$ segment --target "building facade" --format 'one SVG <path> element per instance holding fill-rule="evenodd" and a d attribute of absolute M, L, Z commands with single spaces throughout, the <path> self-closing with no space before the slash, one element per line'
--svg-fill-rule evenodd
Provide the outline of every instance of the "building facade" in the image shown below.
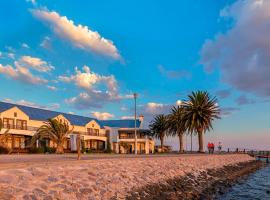
<path fill-rule="evenodd" d="M 77 149 L 76 141 L 79 133 L 82 143 L 82 147 L 87 150 L 91 150 L 93 152 L 103 152 L 109 147 L 114 153 L 134 153 L 135 138 L 132 138 L 131 133 L 134 130 L 135 120 L 105 120 L 104 121 L 93 118 L 70 114 L 47 110 L 9 103 L 4 102 L 0 102 L 0 117 L 2 121 L 2 128 L 0 135 L 7 132 L 8 134 L 7 138 L 5 138 L 5 145 L 13 152 L 28 152 L 32 137 L 34 136 L 39 127 L 40 127 L 49 119 L 57 119 L 66 121 L 72 129 L 72 133 L 67 136 L 64 146 L 64 151 L 69 152 L 76 151 Z M 142 119 L 135 121 L 138 128 L 138 146 L 140 150 L 140 153 L 150 153 L 154 151 L 154 144 L 152 139 L 143 134 L 143 130 L 141 129 Z M 39 147 L 57 147 L 54 143 L 48 139 L 49 140 L 38 141 L 36 145 Z M 111 144 L 108 146 L 108 141 Z"/>

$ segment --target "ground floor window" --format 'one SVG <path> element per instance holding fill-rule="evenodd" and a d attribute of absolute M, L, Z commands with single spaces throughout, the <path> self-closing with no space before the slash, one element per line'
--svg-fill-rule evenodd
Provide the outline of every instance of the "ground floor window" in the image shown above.
<path fill-rule="evenodd" d="M 120 142 L 118 143 L 119 147 L 118 146 L 119 150 L 119 151 L 117 152 L 122 153 L 130 154 L 135 153 L 135 142 Z M 139 153 L 140 155 L 140 153 L 144 154 L 145 152 L 145 143 L 139 142 L 137 144 L 137 153 Z M 114 143 L 114 151 L 116 148 L 116 143 Z"/>
<path fill-rule="evenodd" d="M 7 136 L 6 143 L 8 148 L 13 149 L 25 149 L 27 146 L 29 142 L 30 139 L 31 141 L 31 137 L 18 135 L 12 135 L 8 137 Z"/>
<path fill-rule="evenodd" d="M 96 150 L 101 151 L 105 150 L 105 141 L 97 140 L 85 140 L 84 143 L 84 148 L 87 149 L 94 150 L 94 151 Z"/>

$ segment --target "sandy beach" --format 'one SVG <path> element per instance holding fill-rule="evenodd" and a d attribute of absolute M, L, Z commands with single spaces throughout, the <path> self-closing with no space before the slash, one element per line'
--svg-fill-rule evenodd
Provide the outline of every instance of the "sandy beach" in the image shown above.
<path fill-rule="evenodd" d="M 69 199 L 109 199 L 113 198 L 120 199 L 125 199 L 126 195 L 137 188 L 141 188 L 146 185 L 159 182 L 176 177 L 179 177 L 192 172 L 195 175 L 203 171 L 214 168 L 217 169 L 227 165 L 233 165 L 240 162 L 246 162 L 254 159 L 247 155 L 235 154 L 230 155 L 204 155 L 162 156 L 141 157 L 136 158 L 132 157 L 128 158 L 120 157 L 96 159 L 88 159 L 77 161 L 62 160 L 51 162 L 46 161 L 32 162 L 21 162 L 14 168 L 14 159 L 10 159 L 12 168 L 8 168 L 8 158 L 2 159 L 6 162 L 1 164 L 6 166 L 0 170 L 0 199 Z"/>

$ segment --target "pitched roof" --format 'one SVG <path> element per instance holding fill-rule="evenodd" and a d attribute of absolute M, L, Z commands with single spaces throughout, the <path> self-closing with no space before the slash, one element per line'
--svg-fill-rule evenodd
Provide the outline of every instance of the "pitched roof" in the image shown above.
<path fill-rule="evenodd" d="M 128 119 L 126 120 L 102 120 L 100 121 L 104 127 L 105 126 L 117 128 L 134 128 L 135 124 L 134 120 L 130 120 Z M 141 123 L 140 120 L 137 119 L 136 122 L 136 127 L 139 128 Z"/>
<path fill-rule="evenodd" d="M 59 112 L 53 111 L 37 108 L 21 105 L 4 102 L 0 102 L 0 112 L 10 109 L 16 106 L 17 107 L 30 117 L 30 119 L 44 121 L 49 120 L 47 119 L 53 118 L 59 115 L 63 115 L 66 119 L 70 121 L 70 123 L 74 125 L 83 126 L 85 125 L 89 122 L 93 120 L 95 121 L 102 126 L 102 124 L 97 119 L 88 117 L 81 116 L 70 114 Z"/>
<path fill-rule="evenodd" d="M 22 105 L 4 102 L 0 102 L 0 112 L 2 112 L 12 108 L 16 106 L 17 107 L 30 117 L 30 119 L 35 120 L 45 121 L 51 118 L 53 118 L 59 115 L 63 115 L 71 124 L 80 126 L 84 126 L 89 122 L 93 120 L 97 122 L 102 128 L 105 126 L 117 128 L 134 128 L 134 120 L 99 120 L 95 118 L 93 118 L 82 116 L 54 111 L 46 110 L 44 109 L 31 107 Z M 139 128 L 141 123 L 140 120 L 136 120 L 136 127 Z"/>

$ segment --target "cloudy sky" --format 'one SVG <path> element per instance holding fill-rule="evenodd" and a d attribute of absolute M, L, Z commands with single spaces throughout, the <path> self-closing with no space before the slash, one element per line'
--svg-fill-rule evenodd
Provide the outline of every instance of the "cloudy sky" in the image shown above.
<path fill-rule="evenodd" d="M 67 112 L 104 119 L 130 118 L 133 113 L 133 105 L 132 92 L 139 93 L 138 104 L 139 113 L 145 115 L 145 121 L 150 121 L 154 114 L 167 113 L 177 100 L 185 100 L 188 93 L 195 90 L 206 90 L 218 97 L 222 112 L 222 119 L 214 123 L 214 130 L 207 134 L 207 141 L 222 141 L 226 147 L 270 148 L 270 6 L 270 0 L 187 0 L 179 1 L 145 0 L 128 1 L 124 0 L 108 1 L 103 0 L 91 1 L 7 0 L 0 2 L 0 100 Z M 170 138 L 166 142 L 177 146 L 177 142 Z"/>

